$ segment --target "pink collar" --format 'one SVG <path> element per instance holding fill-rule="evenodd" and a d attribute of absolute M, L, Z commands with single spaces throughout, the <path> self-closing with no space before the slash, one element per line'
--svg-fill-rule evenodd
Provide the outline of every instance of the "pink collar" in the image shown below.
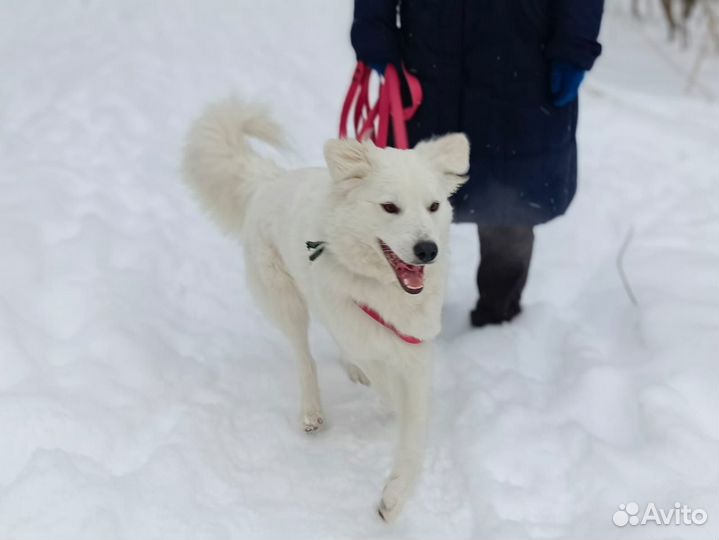
<path fill-rule="evenodd" d="M 424 343 L 421 339 L 401 333 L 394 325 L 384 320 L 380 314 L 376 311 L 365 304 L 355 302 L 358 306 L 363 311 L 374 320 L 381 325 L 389 330 L 406 343 L 415 345 Z"/>

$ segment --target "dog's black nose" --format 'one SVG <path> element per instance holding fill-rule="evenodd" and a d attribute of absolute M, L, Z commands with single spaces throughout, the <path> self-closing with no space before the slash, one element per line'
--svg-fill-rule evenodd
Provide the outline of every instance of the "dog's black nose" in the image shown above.
<path fill-rule="evenodd" d="M 419 261 L 426 264 L 432 262 L 436 257 L 438 253 L 438 247 L 436 243 L 431 241 L 422 241 L 415 244 L 413 249 L 415 255 Z"/>

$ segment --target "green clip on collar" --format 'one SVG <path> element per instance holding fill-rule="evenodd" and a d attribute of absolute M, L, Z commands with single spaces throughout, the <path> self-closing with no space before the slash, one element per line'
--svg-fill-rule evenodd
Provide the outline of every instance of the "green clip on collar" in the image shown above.
<path fill-rule="evenodd" d="M 324 251 L 326 242 L 320 241 L 307 241 L 306 244 L 308 251 L 312 251 L 309 257 L 310 262 L 312 262 L 318 258 Z"/>

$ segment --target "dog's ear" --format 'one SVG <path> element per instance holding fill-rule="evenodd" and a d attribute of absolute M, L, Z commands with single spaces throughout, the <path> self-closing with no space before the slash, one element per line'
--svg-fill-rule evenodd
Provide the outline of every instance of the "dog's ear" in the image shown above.
<path fill-rule="evenodd" d="M 353 139 L 335 139 L 327 142 L 324 147 L 324 155 L 332 179 L 336 182 L 343 182 L 348 180 L 365 178 L 371 172 L 371 165 L 369 159 L 370 142 L 366 142 L 362 143 Z"/>
<path fill-rule="evenodd" d="M 450 195 L 456 191 L 467 179 L 469 168 L 470 146 L 467 137 L 461 133 L 455 133 L 421 142 L 415 147 L 416 151 L 431 163 L 434 168 L 443 176 Z"/>

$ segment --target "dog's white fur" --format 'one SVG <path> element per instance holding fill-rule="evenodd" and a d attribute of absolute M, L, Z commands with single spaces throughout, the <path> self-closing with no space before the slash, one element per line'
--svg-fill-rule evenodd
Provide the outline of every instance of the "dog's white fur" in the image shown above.
<path fill-rule="evenodd" d="M 375 386 L 399 415 L 399 439 L 393 467 L 383 491 L 378 511 L 387 522 L 395 518 L 405 503 L 422 468 L 428 410 L 431 340 L 439 334 L 446 273 L 449 228 L 453 213 L 447 199 L 465 180 L 469 159 L 469 145 L 465 135 L 453 134 L 418 144 L 413 150 L 379 149 L 370 142 L 330 140 L 324 150 L 328 170 L 316 168 L 285 172 L 253 150 L 247 139 L 253 137 L 281 147 L 281 130 L 257 107 L 232 99 L 210 106 L 191 129 L 184 159 L 185 179 L 223 229 L 243 240 L 249 286 L 266 312 L 287 337 L 297 357 L 300 375 L 302 424 L 306 432 L 316 431 L 324 422 L 314 360 L 310 351 L 307 336 L 310 313 L 324 322 L 341 349 L 343 363 L 353 381 Z M 415 296 L 404 291 L 379 246 L 380 238 L 403 260 L 413 264 L 413 246 L 420 240 L 433 240 L 439 247 L 438 259 L 425 267 L 424 290 Z M 362 312 L 357 301 L 371 307 L 404 334 L 425 340 L 423 344 L 409 344 Z M 314 263 L 309 261 L 305 241 L 326 241 L 326 250 Z M 381 205 L 392 201 L 402 210 L 399 214 L 388 214 Z M 434 201 L 441 202 L 437 212 L 428 211 Z"/>

